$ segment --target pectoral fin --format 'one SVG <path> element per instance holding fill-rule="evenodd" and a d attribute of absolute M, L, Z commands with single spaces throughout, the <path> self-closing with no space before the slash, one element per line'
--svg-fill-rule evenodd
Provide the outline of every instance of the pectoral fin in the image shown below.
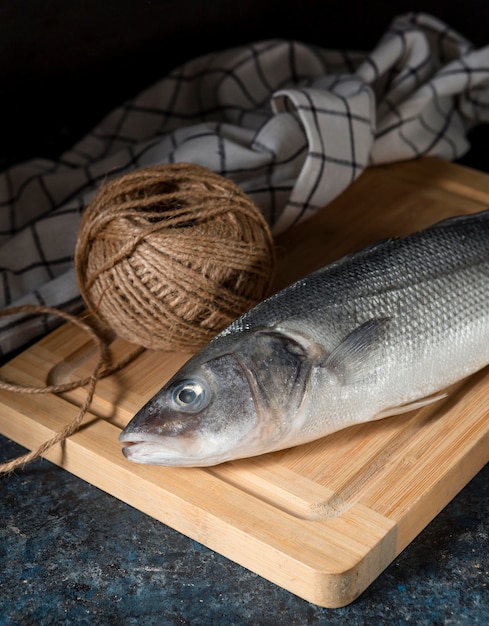
<path fill-rule="evenodd" d="M 322 365 L 330 371 L 332 375 L 343 385 L 364 381 L 372 374 L 373 364 L 373 356 L 378 355 L 390 318 L 370 319 L 360 325 L 344 338 L 341 342 L 329 355 Z"/>

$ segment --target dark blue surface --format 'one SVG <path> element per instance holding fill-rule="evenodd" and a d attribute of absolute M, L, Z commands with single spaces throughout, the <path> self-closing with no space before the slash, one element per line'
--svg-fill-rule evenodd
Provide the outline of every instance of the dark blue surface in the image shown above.
<path fill-rule="evenodd" d="M 489 622 L 489 466 L 481 471 L 469 484 L 370 587 L 356 602 L 342 609 L 324 609 L 308 603 L 200 545 L 44 460 L 39 460 L 18 473 L 0 478 L 0 625 L 102 624 L 143 625 L 278 625 L 327 624 L 344 626 L 394 624 L 487 626 Z M 23 449 L 0 436 L 0 459 L 13 458 Z"/>

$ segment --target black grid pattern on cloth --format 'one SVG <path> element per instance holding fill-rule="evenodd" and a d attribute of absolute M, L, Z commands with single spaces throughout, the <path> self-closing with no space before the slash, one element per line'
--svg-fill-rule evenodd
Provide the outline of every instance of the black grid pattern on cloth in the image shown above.
<path fill-rule="evenodd" d="M 198 58 L 182 65 L 129 101 L 114 109 L 86 136 L 56 160 L 35 159 L 0 173 L 0 306 L 43 303 L 75 313 L 83 307 L 76 283 L 72 260 L 80 214 L 102 183 L 130 170 L 151 165 L 186 161 L 200 164 L 236 182 L 260 208 L 276 234 L 317 212 L 346 188 L 368 165 L 432 155 L 454 160 L 468 149 L 466 134 L 474 125 L 489 121 L 489 46 L 475 51 L 471 43 L 441 21 L 429 15 L 409 13 L 395 19 L 371 52 L 334 51 L 294 41 L 274 40 L 258 42 Z M 5 355 L 48 331 L 57 321 L 48 317 L 25 316 L 0 318 L 0 354 Z"/>

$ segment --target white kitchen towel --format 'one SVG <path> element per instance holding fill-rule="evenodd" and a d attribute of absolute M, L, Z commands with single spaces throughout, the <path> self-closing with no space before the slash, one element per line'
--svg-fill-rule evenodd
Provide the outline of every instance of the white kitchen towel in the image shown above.
<path fill-rule="evenodd" d="M 261 209 L 276 234 L 318 211 L 349 186 L 368 165 L 433 155 L 448 159 L 460 158 L 468 148 L 466 133 L 472 126 L 489 121 L 489 46 L 476 50 L 469 41 L 437 19 L 427 14 L 407 14 L 396 18 L 371 53 L 335 51 L 295 41 L 275 40 L 263 41 L 207 55 L 188 62 L 106 116 L 95 129 L 55 161 L 36 159 L 14 167 L 0 174 L 0 307 L 23 304 L 45 304 L 75 313 L 83 308 L 76 282 L 72 260 L 80 214 L 101 183 L 127 171 L 156 164 L 187 161 L 203 165 L 237 182 Z M 43 334 L 59 322 L 57 318 L 30 316 L 0 318 L 0 353 L 5 355 Z"/>

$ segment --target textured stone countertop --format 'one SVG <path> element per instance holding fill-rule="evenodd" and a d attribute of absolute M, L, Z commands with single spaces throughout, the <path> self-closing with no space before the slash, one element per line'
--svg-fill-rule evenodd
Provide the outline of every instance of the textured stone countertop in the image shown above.
<path fill-rule="evenodd" d="M 466 487 L 354 603 L 342 609 L 325 609 L 302 600 L 44 460 L 40 460 L 13 475 L 1 477 L 0 519 L 0 625 L 66 625 L 70 624 L 177 625 L 283 625 L 323 624 L 348 626 L 393 624 L 486 626 L 489 621 L 489 467 L 485 467 Z M 17 445 L 0 436 L 0 460 L 10 459 L 24 450 Z"/>

